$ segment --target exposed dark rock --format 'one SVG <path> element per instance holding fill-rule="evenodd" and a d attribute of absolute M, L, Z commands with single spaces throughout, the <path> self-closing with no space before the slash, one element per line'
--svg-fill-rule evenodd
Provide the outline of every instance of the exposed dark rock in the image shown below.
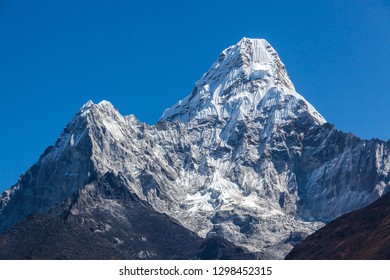
<path fill-rule="evenodd" d="M 338 259 L 353 260 L 364 259 L 369 260 L 390 259 L 390 194 L 387 194 L 382 197 L 367 207 L 348 213 L 334 220 L 313 234 L 308 237 L 301 243 L 296 246 L 286 257 L 286 259 L 306 259 L 304 260 L 317 259 L 327 260 Z"/>
<path fill-rule="evenodd" d="M 197 256 L 201 259 L 208 260 L 213 260 L 218 259 L 222 260 L 241 259 L 255 259 L 257 258 L 256 254 L 249 252 L 243 248 L 237 246 L 231 242 L 216 236 L 210 237 L 206 239 L 200 249 L 200 251 Z"/>
<path fill-rule="evenodd" d="M 127 189 L 122 178 L 108 173 L 104 177 L 92 182 L 47 213 L 41 213 L 32 215 L 0 236 L 0 259 L 127 259 L 186 259 L 209 258 L 217 259 L 244 255 L 244 250 L 225 240 L 215 244 L 212 249 L 222 253 L 210 255 L 198 253 L 204 246 L 204 239 L 185 228 L 168 216 L 155 211 Z M 247 258 L 255 256 L 247 254 Z"/>

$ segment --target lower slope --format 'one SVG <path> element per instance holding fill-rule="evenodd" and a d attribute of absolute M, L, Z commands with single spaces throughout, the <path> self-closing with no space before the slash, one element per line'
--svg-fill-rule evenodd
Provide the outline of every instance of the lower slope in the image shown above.
<path fill-rule="evenodd" d="M 364 259 L 376 260 L 383 259 L 390 259 L 390 192 L 373 203 L 366 207 L 346 214 L 334 220 L 313 234 L 308 237 L 301 243 L 296 246 L 286 257 L 286 259 L 349 259 L 353 260 Z"/>
<path fill-rule="evenodd" d="M 210 251 L 203 238 L 188 230 L 167 215 L 157 212 L 143 202 L 124 185 L 121 177 L 109 173 L 89 184 L 70 197 L 59 204 L 47 213 L 40 213 L 32 215 L 0 236 L 0 259 L 71 259 L 75 260 L 92 259 L 188 259 L 209 258 L 254 258 L 255 256 L 231 243 L 227 245 L 223 241 Z"/>

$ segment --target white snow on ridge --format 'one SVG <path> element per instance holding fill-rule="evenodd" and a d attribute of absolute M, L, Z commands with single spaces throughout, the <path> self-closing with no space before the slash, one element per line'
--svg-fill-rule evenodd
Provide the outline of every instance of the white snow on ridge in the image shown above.
<path fill-rule="evenodd" d="M 211 67 L 208 71 L 196 84 L 193 93 L 177 103 L 169 109 L 165 110 L 160 120 L 165 121 L 172 121 L 177 120 L 183 122 L 188 122 L 194 119 L 204 119 L 210 116 L 217 116 L 221 119 L 239 114 L 241 119 L 246 116 L 254 118 L 258 117 L 261 111 L 256 109 L 260 106 L 263 99 L 271 91 L 277 90 L 283 95 L 291 95 L 305 103 L 308 108 L 308 112 L 318 124 L 322 124 L 326 122 L 324 118 L 301 95 L 296 92 L 285 70 L 284 65 L 280 60 L 276 52 L 266 40 L 262 39 L 253 39 L 243 38 L 240 42 L 224 50 L 217 61 Z"/>
<path fill-rule="evenodd" d="M 91 101 L 87 102 L 65 130 L 53 148 L 48 150 L 39 163 L 50 165 L 49 171 L 45 170 L 38 177 L 50 176 L 50 190 L 60 187 L 67 194 L 70 179 L 74 189 L 86 187 L 80 182 L 95 172 L 103 176 L 107 171 L 120 177 L 126 189 L 137 196 L 159 212 L 165 213 L 201 236 L 217 234 L 252 251 L 271 252 L 275 258 L 282 258 L 292 247 L 294 235 L 305 236 L 322 226 L 321 217 L 334 217 L 376 197 L 377 193 L 390 186 L 388 181 L 382 181 L 375 187 L 375 192 L 356 190 L 357 184 L 351 184 L 354 160 L 362 165 L 356 176 L 361 176 L 370 165 L 368 159 L 360 160 L 359 155 L 366 146 L 357 146 L 356 152 L 343 147 L 358 140 L 354 139 L 345 140 L 333 129 L 326 131 L 325 120 L 294 88 L 276 52 L 265 40 L 244 38 L 239 43 L 224 50 L 219 58 L 196 84 L 193 93 L 165 111 L 161 121 L 152 126 L 139 122 L 134 115 L 122 116 L 107 100 L 96 104 Z M 390 158 L 385 146 L 379 146 L 366 154 L 376 158 L 373 165 L 383 178 L 388 178 Z M 311 199 L 305 214 L 306 223 L 297 208 Z M 342 180 L 344 189 L 336 189 L 335 178 Z M 57 162 L 71 162 L 70 168 Z M 319 134 L 312 135 L 309 133 L 319 130 Z M 52 165 L 58 169 L 53 173 Z"/>

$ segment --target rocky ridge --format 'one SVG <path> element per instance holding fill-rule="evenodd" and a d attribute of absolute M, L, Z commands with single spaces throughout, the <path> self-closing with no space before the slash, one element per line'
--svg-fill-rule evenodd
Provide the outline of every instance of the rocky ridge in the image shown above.
<path fill-rule="evenodd" d="M 159 122 L 153 126 L 139 122 L 134 115 L 122 116 L 107 100 L 96 104 L 87 102 L 65 129 L 55 145 L 48 148 L 35 165 L 28 170 L 14 187 L 2 194 L 0 201 L 0 232 L 4 232 L 30 215 L 36 213 L 45 213 L 98 178 L 110 174 L 121 177 L 125 188 L 154 210 L 178 221 L 181 225 L 203 237 L 221 237 L 250 251 L 280 259 L 296 244 L 331 220 L 345 213 L 367 205 L 388 191 L 390 184 L 390 144 L 376 139 L 368 141 L 340 131 L 330 124 L 295 90 L 277 53 L 265 40 L 244 38 L 235 45 L 224 50 L 218 59 L 197 83 L 189 96 L 165 111 Z"/>

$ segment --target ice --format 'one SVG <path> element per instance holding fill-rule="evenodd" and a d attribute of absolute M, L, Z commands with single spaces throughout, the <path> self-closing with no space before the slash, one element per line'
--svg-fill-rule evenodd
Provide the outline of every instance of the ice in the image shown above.
<path fill-rule="evenodd" d="M 176 120 L 187 123 L 194 119 L 203 119 L 217 115 L 219 119 L 230 117 L 241 120 L 247 117 L 256 118 L 262 113 L 259 109 L 264 98 L 276 91 L 280 92 L 282 96 L 278 102 L 284 101 L 284 96 L 290 95 L 305 103 L 309 113 L 318 124 L 322 124 L 327 121 L 315 110 L 313 106 L 297 93 L 286 72 L 284 66 L 276 52 L 266 40 L 244 38 L 236 44 L 223 51 L 220 58 L 196 84 L 194 92 L 170 108 L 166 109 L 160 119 L 162 121 L 172 121 Z M 289 111 L 275 113 L 279 118 L 275 121 L 275 125 L 295 116 L 294 107 L 288 107 Z M 298 102 L 294 101 L 290 102 L 296 106 Z M 279 103 L 272 106 L 276 108 Z"/>
<path fill-rule="evenodd" d="M 16 211 L 10 211 L 5 221 L 18 222 L 19 213 L 29 214 L 35 209 L 46 211 L 62 199 L 77 191 L 89 192 L 89 186 L 84 184 L 95 176 L 103 176 L 108 172 L 122 177 L 121 185 L 151 208 L 168 215 L 199 235 L 217 234 L 252 251 L 272 252 L 276 258 L 282 258 L 293 245 L 285 243 L 291 233 L 298 232 L 309 234 L 323 225 L 322 221 L 328 220 L 376 199 L 390 188 L 390 158 L 388 144 L 378 141 L 367 142 L 344 134 L 325 124 L 326 120 L 295 90 L 277 53 L 266 40 L 243 38 L 240 42 L 224 50 L 219 58 L 202 77 L 191 94 L 165 111 L 159 123 L 153 126 L 140 122 L 134 115 L 122 116 L 109 101 L 102 101 L 95 105 L 92 101 L 86 103 L 60 136 L 56 144 L 42 156 L 27 181 L 40 183 L 24 188 L 22 197 L 34 191 L 37 201 L 20 202 Z M 0 213 L 19 190 L 19 184 L 0 197 Z M 107 211 L 120 216 L 122 208 L 107 200 Z M 360 182 L 376 182 L 362 186 Z M 49 176 L 49 181 L 41 181 Z M 363 177 L 372 174 L 372 178 Z"/>

